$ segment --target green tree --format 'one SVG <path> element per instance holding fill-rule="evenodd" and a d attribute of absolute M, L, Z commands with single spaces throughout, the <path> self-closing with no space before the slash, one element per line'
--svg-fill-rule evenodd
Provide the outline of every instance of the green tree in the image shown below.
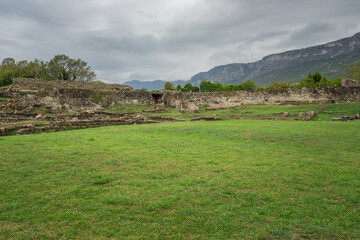
<path fill-rule="evenodd" d="M 56 79 L 64 80 L 81 81 L 94 81 L 96 76 L 95 72 L 91 71 L 89 66 L 86 65 L 88 64 L 80 59 L 76 60 L 64 55 L 57 55 L 48 62 L 41 61 L 37 59 L 33 61 L 28 62 L 27 60 L 24 60 L 17 62 L 12 58 L 5 58 L 2 62 L 0 66 L 0 86 L 12 84 L 14 78 L 22 77 L 31 78 Z"/>
<path fill-rule="evenodd" d="M 48 72 L 48 70 L 47 63 L 43 61 L 36 59 L 34 61 L 30 61 L 27 66 L 27 70 L 28 76 L 25 77 L 34 78 L 42 78 L 47 79 L 49 75 Z"/>
<path fill-rule="evenodd" d="M 0 72 L 0 87 L 12 84 L 13 82 L 14 75 L 14 71 L 7 69 L 1 69 Z"/>
<path fill-rule="evenodd" d="M 181 91 L 184 92 L 199 92 L 200 90 L 200 88 L 196 86 L 192 86 L 192 84 L 190 83 L 186 83 L 182 89 L 181 87 Z"/>
<path fill-rule="evenodd" d="M 243 90 L 250 91 L 256 90 L 258 87 L 255 83 L 255 81 L 253 80 L 248 80 L 240 84 Z"/>
<path fill-rule="evenodd" d="M 193 86 L 192 88 L 192 92 L 199 92 L 200 90 L 200 88 L 196 86 Z"/>
<path fill-rule="evenodd" d="M 360 61 L 349 65 L 345 68 L 345 77 L 348 78 L 354 79 L 356 80 L 360 80 Z"/>
<path fill-rule="evenodd" d="M 213 91 L 223 91 L 223 85 L 221 83 L 217 82 L 216 82 L 214 83 L 213 84 Z"/>
<path fill-rule="evenodd" d="M 236 91 L 237 90 L 237 86 L 233 84 L 224 84 L 223 87 L 223 91 Z"/>
<path fill-rule="evenodd" d="M 222 91 L 223 87 L 222 88 L 222 84 L 218 83 L 219 82 L 213 83 L 211 82 L 206 80 L 205 78 L 200 84 L 200 91 L 203 92 L 207 92 Z"/>
<path fill-rule="evenodd" d="M 193 87 L 191 83 L 186 83 L 182 89 L 183 92 L 188 92 L 192 91 L 192 89 Z"/>
<path fill-rule="evenodd" d="M 176 88 L 176 91 L 182 91 L 182 88 L 180 84 L 178 84 Z"/>
<path fill-rule="evenodd" d="M 16 76 L 17 67 L 16 64 L 15 59 L 11 58 L 4 58 L 0 67 L 0 87 L 12 84 L 13 80 Z"/>
<path fill-rule="evenodd" d="M 16 62 L 14 58 L 6 58 L 4 59 L 3 60 L 1 66 L 1 68 L 10 68 L 15 69 L 16 67 Z"/>
<path fill-rule="evenodd" d="M 336 79 L 332 81 L 321 75 L 321 74 L 317 72 L 313 74 L 310 73 L 307 78 L 303 80 L 298 84 L 297 83 L 296 87 L 315 87 L 332 86 L 340 86 L 340 82 L 339 79 Z"/>
<path fill-rule="evenodd" d="M 205 78 L 200 84 L 200 91 L 203 92 L 211 92 L 212 90 L 212 84 L 211 82 L 206 80 Z"/>
<path fill-rule="evenodd" d="M 48 67 L 48 73 L 50 78 L 61 80 L 84 81 L 94 81 L 96 76 L 95 72 L 91 71 L 89 66 L 87 66 L 87 63 L 80 59 L 73 59 L 63 54 L 61 55 L 57 55 L 52 58 L 47 65 Z"/>
<path fill-rule="evenodd" d="M 167 81 L 164 85 L 164 90 L 170 91 L 174 91 L 175 89 L 174 85 L 172 83 L 168 82 Z"/>

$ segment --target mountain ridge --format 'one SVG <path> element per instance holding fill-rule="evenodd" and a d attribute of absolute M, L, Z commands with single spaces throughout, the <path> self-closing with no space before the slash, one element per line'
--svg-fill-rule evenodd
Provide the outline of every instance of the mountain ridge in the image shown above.
<path fill-rule="evenodd" d="M 247 80 L 257 78 L 268 73 L 293 67 L 302 64 L 315 61 L 319 61 L 331 59 L 358 51 L 360 51 L 360 33 L 356 33 L 351 37 L 341 39 L 323 44 L 300 49 L 291 50 L 266 56 L 256 62 L 244 63 L 234 63 L 217 66 L 206 72 L 201 72 L 193 76 L 189 81 L 192 85 L 199 85 L 202 80 L 206 79 L 212 82 L 219 82 L 225 84 L 233 83 L 238 84 Z"/>
<path fill-rule="evenodd" d="M 331 79 L 342 78 L 347 65 L 360 60 L 360 31 L 352 36 L 323 44 L 272 54 L 265 56 L 260 60 L 254 62 L 244 63 L 233 63 L 216 66 L 205 72 L 200 72 L 196 74 L 187 81 L 184 80 L 170 81 L 176 87 L 179 83 L 182 87 L 188 82 L 197 86 L 205 79 L 214 82 L 218 82 L 224 84 L 238 84 L 250 79 L 255 80 L 256 84 L 262 86 L 268 86 L 272 81 L 287 82 L 298 82 L 305 78 L 307 74 L 314 72 L 319 72 Z M 122 83 L 137 89 L 145 88 L 150 91 L 162 89 L 167 81 L 161 80 L 146 81 L 133 80 Z"/>

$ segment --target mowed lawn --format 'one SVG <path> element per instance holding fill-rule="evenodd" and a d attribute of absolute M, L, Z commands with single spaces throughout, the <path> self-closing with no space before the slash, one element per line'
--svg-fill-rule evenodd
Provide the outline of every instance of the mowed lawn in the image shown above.
<path fill-rule="evenodd" d="M 229 120 L 214 122 L 183 122 L 125 126 L 116 126 L 31 135 L 0 137 L 0 239 L 6 239 L 177 239 L 360 239 L 360 121 L 338 122 L 312 121 L 308 122 L 292 121 Z"/>

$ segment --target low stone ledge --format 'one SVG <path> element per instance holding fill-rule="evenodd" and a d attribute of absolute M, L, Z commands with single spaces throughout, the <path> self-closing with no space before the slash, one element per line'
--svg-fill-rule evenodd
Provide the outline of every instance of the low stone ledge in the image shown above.
<path fill-rule="evenodd" d="M 353 117 L 347 116 L 343 116 L 339 118 L 332 118 L 332 121 L 347 121 L 360 120 L 360 113 L 357 114 Z"/>
<path fill-rule="evenodd" d="M 217 117 L 198 117 L 196 118 L 191 118 L 190 121 L 217 121 L 222 120 L 221 118 Z"/>
<path fill-rule="evenodd" d="M 184 121 L 182 120 L 176 119 L 171 117 L 159 116 L 150 116 L 146 118 L 148 118 L 148 119 L 156 121 L 164 121 L 169 122 Z"/>

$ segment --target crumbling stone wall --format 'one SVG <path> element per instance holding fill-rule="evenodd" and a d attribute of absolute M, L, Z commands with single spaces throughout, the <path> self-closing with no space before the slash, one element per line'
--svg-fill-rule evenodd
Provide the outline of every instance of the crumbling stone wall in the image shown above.
<path fill-rule="evenodd" d="M 126 105 L 140 105 L 149 106 L 153 105 L 153 98 L 151 92 L 145 92 L 125 91 L 116 91 L 111 94 L 104 97 L 100 103 L 103 106 L 115 105 L 119 104 Z"/>
<path fill-rule="evenodd" d="M 140 92 L 125 90 L 130 88 L 124 87 L 120 89 L 122 85 L 99 83 L 77 83 L 66 81 L 53 81 L 34 79 L 15 79 L 14 84 L 8 87 L 0 89 L 1 96 L 13 98 L 15 100 L 7 104 L 4 108 L 7 112 L 15 111 L 30 112 L 34 108 L 39 108 L 57 111 L 74 111 L 97 110 L 110 105 L 115 105 L 119 104 L 128 105 L 164 106 L 185 109 L 191 108 L 191 111 L 196 111 L 197 107 L 203 105 L 208 105 L 211 107 L 230 107 L 247 104 L 289 104 L 297 102 L 323 103 L 334 102 L 360 102 L 360 86 L 346 87 L 292 88 L 255 91 L 215 92 L 186 93 L 182 92 Z"/>
<path fill-rule="evenodd" d="M 360 87 L 360 80 L 348 79 L 342 79 L 341 82 L 341 86 L 352 87 Z"/>
<path fill-rule="evenodd" d="M 164 102 L 168 106 L 180 108 L 181 104 L 188 102 L 193 102 L 197 105 L 205 105 L 223 107 L 229 107 L 250 104 L 267 104 L 271 105 L 278 104 L 283 104 L 295 102 L 324 103 L 334 102 L 332 103 L 342 102 L 360 102 L 360 87 L 320 87 L 318 88 L 299 88 L 277 89 L 270 90 L 250 91 L 222 92 L 187 93 L 179 92 L 168 92 L 164 94 Z"/>

